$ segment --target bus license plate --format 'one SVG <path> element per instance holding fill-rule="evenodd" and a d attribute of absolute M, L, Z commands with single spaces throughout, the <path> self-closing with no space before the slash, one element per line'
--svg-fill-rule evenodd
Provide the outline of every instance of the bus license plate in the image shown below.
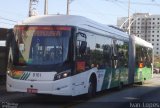
<path fill-rule="evenodd" d="M 27 88 L 27 93 L 37 93 L 39 91 L 37 89 L 29 88 Z"/>

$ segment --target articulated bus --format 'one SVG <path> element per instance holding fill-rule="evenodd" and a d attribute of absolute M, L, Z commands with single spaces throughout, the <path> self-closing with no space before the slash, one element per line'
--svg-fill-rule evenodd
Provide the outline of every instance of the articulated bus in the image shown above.
<path fill-rule="evenodd" d="M 83 94 L 87 94 L 88 98 L 94 96 L 96 92 L 115 87 L 120 87 L 123 85 L 129 84 L 129 70 L 135 69 L 133 78 L 135 79 L 135 82 L 141 82 L 145 80 L 150 79 L 152 75 L 152 50 L 153 48 L 151 44 L 141 39 L 137 38 L 130 38 L 130 36 L 124 32 L 114 27 L 110 26 L 103 25 L 81 16 L 65 15 L 48 15 L 44 16 L 36 16 L 29 18 L 25 20 L 21 23 L 15 26 L 12 34 L 13 36 L 9 56 L 9 61 L 7 75 L 7 84 L 6 84 L 8 92 L 23 92 L 41 94 L 47 94 L 67 96 L 75 96 Z M 151 60 L 147 62 L 146 60 Z"/>

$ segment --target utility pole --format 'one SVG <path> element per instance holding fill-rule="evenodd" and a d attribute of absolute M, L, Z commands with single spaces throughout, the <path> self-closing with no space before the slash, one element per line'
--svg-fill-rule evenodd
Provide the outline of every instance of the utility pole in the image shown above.
<path fill-rule="evenodd" d="M 129 36 L 130 34 L 130 21 L 131 23 L 130 14 L 130 0 L 128 0 L 128 29 L 129 27 L 128 32 Z"/>
<path fill-rule="evenodd" d="M 67 0 L 67 10 L 66 14 L 69 15 L 69 6 L 70 2 L 69 4 L 70 0 Z"/>
<path fill-rule="evenodd" d="M 129 51 L 129 55 L 131 55 L 131 52 L 133 52 L 133 54 L 134 54 L 132 58 L 129 59 L 129 63 L 131 63 L 129 66 L 129 71 L 128 78 L 128 82 L 129 84 L 133 84 L 134 82 L 134 78 L 135 68 L 132 67 L 135 67 L 135 50 L 133 50 L 131 51 Z M 130 34 L 131 23 L 130 12 L 130 0 L 128 0 L 128 30 L 129 38 L 132 39 L 132 36 Z M 133 45 L 134 46 L 135 44 L 133 40 L 131 43 L 132 45 L 128 46 L 131 47 L 128 49 L 134 49 Z"/>
<path fill-rule="evenodd" d="M 30 0 L 29 5 L 29 17 L 33 16 L 32 15 L 32 0 Z"/>
<path fill-rule="evenodd" d="M 48 15 L 48 0 L 45 0 L 44 11 L 44 15 Z"/>
<path fill-rule="evenodd" d="M 36 14 L 36 5 L 38 4 L 38 0 L 30 0 L 29 5 L 29 17 L 37 15 Z"/>
<path fill-rule="evenodd" d="M 69 15 L 70 5 L 74 0 L 67 0 L 67 8 L 66 15 Z"/>

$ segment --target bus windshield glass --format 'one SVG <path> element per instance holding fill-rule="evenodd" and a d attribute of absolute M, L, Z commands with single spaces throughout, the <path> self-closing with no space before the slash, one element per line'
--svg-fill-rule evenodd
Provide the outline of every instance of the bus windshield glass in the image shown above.
<path fill-rule="evenodd" d="M 69 45 L 69 40 L 71 36 L 71 27 L 55 26 L 16 26 L 14 30 L 14 32 L 16 39 L 15 43 L 16 43 L 17 48 L 14 49 L 16 49 L 14 52 L 14 64 L 17 65 L 50 65 L 63 63 L 66 59 L 67 60 Z"/>

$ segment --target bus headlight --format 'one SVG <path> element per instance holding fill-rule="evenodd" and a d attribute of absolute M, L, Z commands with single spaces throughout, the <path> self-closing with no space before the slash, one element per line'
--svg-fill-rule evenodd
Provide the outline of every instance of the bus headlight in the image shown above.
<path fill-rule="evenodd" d="M 55 75 L 54 80 L 57 80 L 65 78 L 70 76 L 71 75 L 71 71 L 63 71 L 65 72 L 58 73 Z"/>
<path fill-rule="evenodd" d="M 11 70 L 7 70 L 7 74 L 12 77 L 12 73 Z"/>

